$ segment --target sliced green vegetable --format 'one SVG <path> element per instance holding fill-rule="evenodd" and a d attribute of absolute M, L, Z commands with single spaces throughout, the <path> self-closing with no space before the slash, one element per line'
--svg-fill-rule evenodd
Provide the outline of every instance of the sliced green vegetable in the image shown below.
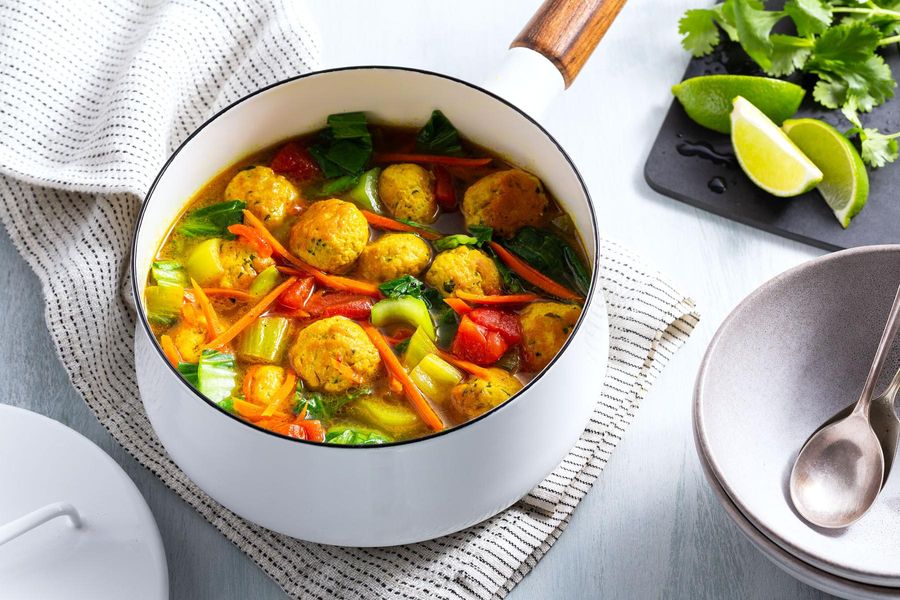
<path fill-rule="evenodd" d="M 218 402 L 218 406 L 230 413 L 235 413 L 233 402 L 233 398 L 229 396 L 229 397 L 225 399 Z"/>
<path fill-rule="evenodd" d="M 147 287 L 145 293 L 147 308 L 148 320 L 153 323 L 161 325 L 173 325 L 179 318 L 184 295 L 184 288 L 179 285 L 158 285 Z"/>
<path fill-rule="evenodd" d="M 289 341 L 290 319 L 282 317 L 260 317 L 253 322 L 241 335 L 238 347 L 237 354 L 242 360 L 255 363 L 277 363 L 281 361 Z"/>
<path fill-rule="evenodd" d="M 365 388 L 353 389 L 341 394 L 328 394 L 320 392 L 301 392 L 302 398 L 301 402 L 297 408 L 299 413 L 305 405 L 307 411 L 307 418 L 314 419 L 325 420 L 332 419 L 344 405 L 355 400 L 360 397 L 371 393 L 371 389 Z"/>
<path fill-rule="evenodd" d="M 327 430 L 325 438 L 326 443 L 342 445 L 375 445 L 385 443 L 391 443 L 393 439 L 381 432 L 371 429 L 341 425 L 332 427 Z"/>
<path fill-rule="evenodd" d="M 206 348 L 201 355 L 198 366 L 198 391 L 213 402 L 219 402 L 231 396 L 237 384 L 237 375 L 234 355 L 220 352 Z"/>
<path fill-rule="evenodd" d="M 371 320 L 373 325 L 380 327 L 396 323 L 404 323 L 413 327 L 422 328 L 431 339 L 435 339 L 435 329 L 426 303 L 422 298 L 411 296 L 399 296 L 401 297 L 384 299 L 373 305 L 371 312 Z"/>
<path fill-rule="evenodd" d="M 379 214 L 384 212 L 380 202 L 378 189 L 378 185 L 381 169 L 376 167 L 365 172 L 359 179 L 355 186 L 350 190 L 349 195 L 352 200 L 361 208 Z"/>
<path fill-rule="evenodd" d="M 437 332 L 436 342 L 439 347 L 445 349 L 449 348 L 457 332 L 459 321 L 459 315 L 448 305 L 441 299 L 439 304 L 436 304 L 435 315 L 435 320 Z"/>
<path fill-rule="evenodd" d="M 460 156 L 464 155 L 457 130 L 446 116 L 439 110 L 434 110 L 430 118 L 418 133 L 416 139 L 416 150 L 421 153 Z"/>
<path fill-rule="evenodd" d="M 198 374 L 198 363 L 185 363 L 183 362 L 178 365 L 177 369 L 181 375 L 190 385 L 196 389 L 199 385 Z"/>
<path fill-rule="evenodd" d="M 319 193 L 320 196 L 331 196 L 345 192 L 356 186 L 360 179 L 360 175 L 345 175 L 335 179 L 331 179 L 323 184 Z"/>
<path fill-rule="evenodd" d="M 221 278 L 224 273 L 224 268 L 220 259 L 219 251 L 221 240 L 216 238 L 212 238 L 204 241 L 197 245 L 191 252 L 185 265 L 189 276 L 194 279 L 201 285 L 210 285 L 215 283 Z"/>
<path fill-rule="evenodd" d="M 529 226 L 519 230 L 514 237 L 506 241 L 505 246 L 543 274 L 563 284 L 567 284 L 583 294 L 587 294 L 590 284 L 590 275 L 583 263 L 573 248 L 560 238 L 552 233 Z"/>
<path fill-rule="evenodd" d="M 171 260 L 153 261 L 151 268 L 151 272 L 154 280 L 158 285 L 172 285 L 184 287 L 188 287 L 189 283 L 187 274 L 179 261 Z"/>
<path fill-rule="evenodd" d="M 435 354 L 427 354 L 410 373 L 410 377 L 420 391 L 433 401 L 444 403 L 448 401 L 453 387 L 463 380 L 463 374 L 458 370 Z"/>
<path fill-rule="evenodd" d="M 487 242 L 491 241 L 493 233 L 493 228 L 487 226 L 477 225 L 471 225 L 468 231 L 473 235 L 457 234 L 446 236 L 433 242 L 435 249 L 439 251 L 449 250 L 462 245 L 481 247 Z"/>
<path fill-rule="evenodd" d="M 281 281 L 281 276 L 276 266 L 273 265 L 268 267 L 258 274 L 251 283 L 248 290 L 250 294 L 256 297 L 262 297 L 277 286 Z"/>
<path fill-rule="evenodd" d="M 408 340 L 408 344 L 403 359 L 404 365 L 409 369 L 414 368 L 424 357 L 437 351 L 436 345 L 426 332 L 419 327 Z"/>
<path fill-rule="evenodd" d="M 243 222 L 243 211 L 246 207 L 246 203 L 239 200 L 231 200 L 224 202 L 218 203 L 193 211 L 185 216 L 176 231 L 188 237 L 220 237 L 233 240 L 235 236 L 228 231 L 228 226 Z"/>
<path fill-rule="evenodd" d="M 370 396 L 356 400 L 349 408 L 350 413 L 354 419 L 358 419 L 371 426 L 394 435 L 400 435 L 422 427 L 422 422 L 416 413 L 408 404 L 391 402 L 378 397 Z"/>
<path fill-rule="evenodd" d="M 327 128 L 319 135 L 318 142 L 307 149 L 319 165 L 325 177 L 330 179 L 347 175 L 354 176 L 361 174 L 372 153 L 372 141 L 367 125 L 365 114 L 361 112 L 355 112 L 330 115 L 327 120 Z"/>

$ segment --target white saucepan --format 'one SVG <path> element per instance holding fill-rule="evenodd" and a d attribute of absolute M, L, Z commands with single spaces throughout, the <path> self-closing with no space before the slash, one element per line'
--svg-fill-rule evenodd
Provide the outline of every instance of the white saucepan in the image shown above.
<path fill-rule="evenodd" d="M 593 206 L 580 175 L 562 148 L 532 117 L 571 82 L 616 15 L 625 0 L 548 0 L 513 44 L 505 64 L 486 89 L 448 76 L 414 69 L 380 66 L 347 68 L 309 73 L 259 90 L 218 113 L 191 135 L 164 164 L 143 205 L 133 243 L 132 270 L 138 313 L 135 348 L 136 369 L 143 402 L 158 437 L 178 466 L 209 495 L 242 517 L 276 531 L 309 541 L 349 546 L 382 546 L 416 542 L 457 531 L 498 513 L 522 497 L 557 466 L 582 433 L 601 393 L 608 355 L 607 313 L 597 282 L 598 231 Z M 575 222 L 592 265 L 593 279 L 582 317 L 558 357 L 524 389 L 502 405 L 466 424 L 419 440 L 366 447 L 331 446 L 286 438 L 242 422 L 198 394 L 171 368 L 152 336 L 142 301 L 149 268 L 161 240 L 187 201 L 204 183 L 239 158 L 290 137 L 322 128 L 327 114 L 364 110 L 373 122 L 419 126 L 435 108 L 442 110 L 465 136 L 539 176 Z"/>

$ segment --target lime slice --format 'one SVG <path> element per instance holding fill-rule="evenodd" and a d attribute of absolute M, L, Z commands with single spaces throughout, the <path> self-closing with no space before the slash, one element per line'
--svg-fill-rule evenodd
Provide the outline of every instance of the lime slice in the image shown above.
<path fill-rule="evenodd" d="M 806 92 L 802 87 L 789 82 L 763 77 L 732 75 L 710 75 L 695 77 L 684 81 L 672 87 L 672 92 L 678 99 L 689 116 L 700 125 L 722 133 L 730 133 L 731 129 L 730 116 L 733 100 L 737 95 L 746 98 L 779 126 L 785 120 L 795 115 Z"/>
<path fill-rule="evenodd" d="M 861 211 L 866 203 L 869 189 L 867 172 L 859 154 L 851 142 L 831 125 L 815 119 L 806 118 L 786 121 L 782 128 L 800 149 L 825 175 L 818 187 L 819 191 L 843 227 L 848 227 L 852 218 Z"/>
<path fill-rule="evenodd" d="M 739 163 L 746 174 L 756 185 L 773 195 L 781 197 L 796 196 L 812 189 L 823 179 L 823 173 L 791 140 L 780 128 L 751 103 L 739 95 L 734 99 L 731 117 L 731 139 Z"/>

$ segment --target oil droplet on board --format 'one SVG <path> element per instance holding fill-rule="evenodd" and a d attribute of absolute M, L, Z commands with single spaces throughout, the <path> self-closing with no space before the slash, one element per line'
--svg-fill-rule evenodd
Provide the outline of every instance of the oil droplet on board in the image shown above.
<path fill-rule="evenodd" d="M 722 194 L 727 190 L 727 183 L 722 177 L 714 177 L 708 181 L 708 188 L 715 193 Z"/>

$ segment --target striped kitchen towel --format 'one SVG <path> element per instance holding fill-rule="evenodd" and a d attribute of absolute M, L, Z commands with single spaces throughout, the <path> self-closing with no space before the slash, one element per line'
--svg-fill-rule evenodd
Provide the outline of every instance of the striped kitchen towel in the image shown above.
<path fill-rule="evenodd" d="M 132 349 L 135 320 L 126 260 L 140 201 L 168 154 L 212 113 L 258 88 L 317 67 L 320 43 L 296 0 L 176 0 L 164 2 L 0 0 L 0 217 L 13 242 L 41 279 L 46 301 L 46 322 L 71 381 L 101 422 L 126 449 L 260 565 L 291 596 L 325 598 L 496 598 L 505 596 L 550 548 L 565 528 L 574 509 L 599 475 L 654 379 L 691 332 L 698 318 L 692 301 L 626 249 L 605 239 L 601 246 L 600 277 L 609 312 L 611 340 L 609 370 L 592 419 L 575 448 L 545 481 L 514 507 L 470 529 L 430 542 L 384 549 L 356 549 L 319 546 L 278 535 L 240 519 L 200 491 L 169 458 L 154 435 L 137 394 Z"/>

